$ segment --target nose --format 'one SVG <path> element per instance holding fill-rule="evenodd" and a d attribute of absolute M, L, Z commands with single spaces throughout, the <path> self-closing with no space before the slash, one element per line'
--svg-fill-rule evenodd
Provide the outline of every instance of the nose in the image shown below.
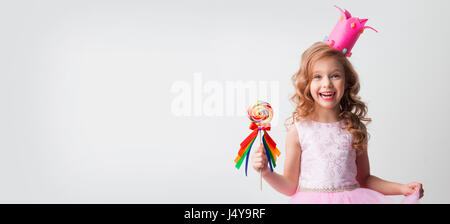
<path fill-rule="evenodd" d="M 322 80 L 322 87 L 327 88 L 332 87 L 332 83 L 328 76 L 325 76 Z"/>

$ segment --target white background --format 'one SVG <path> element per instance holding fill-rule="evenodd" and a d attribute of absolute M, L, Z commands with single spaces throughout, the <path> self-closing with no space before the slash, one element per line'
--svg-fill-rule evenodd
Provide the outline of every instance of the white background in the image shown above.
<path fill-rule="evenodd" d="M 289 198 L 275 191 L 265 183 L 259 192 L 259 175 L 251 167 L 246 178 L 243 169 L 235 170 L 233 161 L 239 149 L 239 143 L 250 133 L 246 116 L 173 116 L 170 103 L 177 96 L 169 90 L 176 81 L 193 82 L 193 73 L 202 72 L 204 81 L 279 81 L 278 119 L 270 133 L 277 143 L 282 154 L 275 170 L 282 173 L 286 131 L 282 124 L 294 109 L 288 99 L 294 91 L 289 77 L 298 69 L 301 53 L 310 45 L 328 35 L 339 17 L 335 4 L 350 11 L 353 16 L 370 19 L 366 24 L 380 31 L 366 30 L 354 48 L 350 59 L 361 78 L 361 96 L 368 106 L 371 119 L 369 151 L 372 174 L 387 180 L 402 183 L 423 182 L 426 193 L 421 203 L 449 203 L 449 130 L 450 118 L 449 69 L 450 3 L 446 1 L 219 1 L 43 1 L 0 1 L 0 202 L 5 203 L 287 203 Z"/>

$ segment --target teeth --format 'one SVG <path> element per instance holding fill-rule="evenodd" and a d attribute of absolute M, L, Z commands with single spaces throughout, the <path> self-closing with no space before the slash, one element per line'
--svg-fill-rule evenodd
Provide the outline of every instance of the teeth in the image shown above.
<path fill-rule="evenodd" d="M 330 97 L 334 96 L 335 93 L 334 92 L 332 93 L 326 93 L 328 94 L 323 93 L 319 93 L 322 97 L 327 98 L 332 98 Z"/>

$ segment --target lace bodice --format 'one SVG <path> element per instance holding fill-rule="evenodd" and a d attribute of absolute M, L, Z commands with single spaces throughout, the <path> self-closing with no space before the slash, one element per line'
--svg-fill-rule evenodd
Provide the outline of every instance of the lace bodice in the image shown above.
<path fill-rule="evenodd" d="M 353 137 L 347 130 L 340 128 L 344 125 L 343 121 L 332 123 L 323 123 L 310 120 L 302 120 L 295 123 L 298 132 L 300 144 L 302 149 L 300 174 L 299 183 L 299 188 L 316 189 L 335 189 L 359 184 L 356 180 L 357 171 L 356 162 L 356 153 L 351 145 Z"/>

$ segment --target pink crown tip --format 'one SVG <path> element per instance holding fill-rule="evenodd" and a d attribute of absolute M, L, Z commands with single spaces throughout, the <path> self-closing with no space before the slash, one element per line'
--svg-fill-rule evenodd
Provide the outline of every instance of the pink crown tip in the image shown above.
<path fill-rule="evenodd" d="M 345 9 L 343 10 L 339 7 L 336 5 L 333 6 L 335 7 L 339 10 L 340 10 L 343 15 L 345 15 L 345 18 L 348 19 L 352 17 L 350 13 L 351 12 L 349 12 L 346 10 Z"/>
<path fill-rule="evenodd" d="M 363 26 L 364 26 L 364 24 L 369 20 L 367 19 L 359 19 L 360 24 Z"/>

